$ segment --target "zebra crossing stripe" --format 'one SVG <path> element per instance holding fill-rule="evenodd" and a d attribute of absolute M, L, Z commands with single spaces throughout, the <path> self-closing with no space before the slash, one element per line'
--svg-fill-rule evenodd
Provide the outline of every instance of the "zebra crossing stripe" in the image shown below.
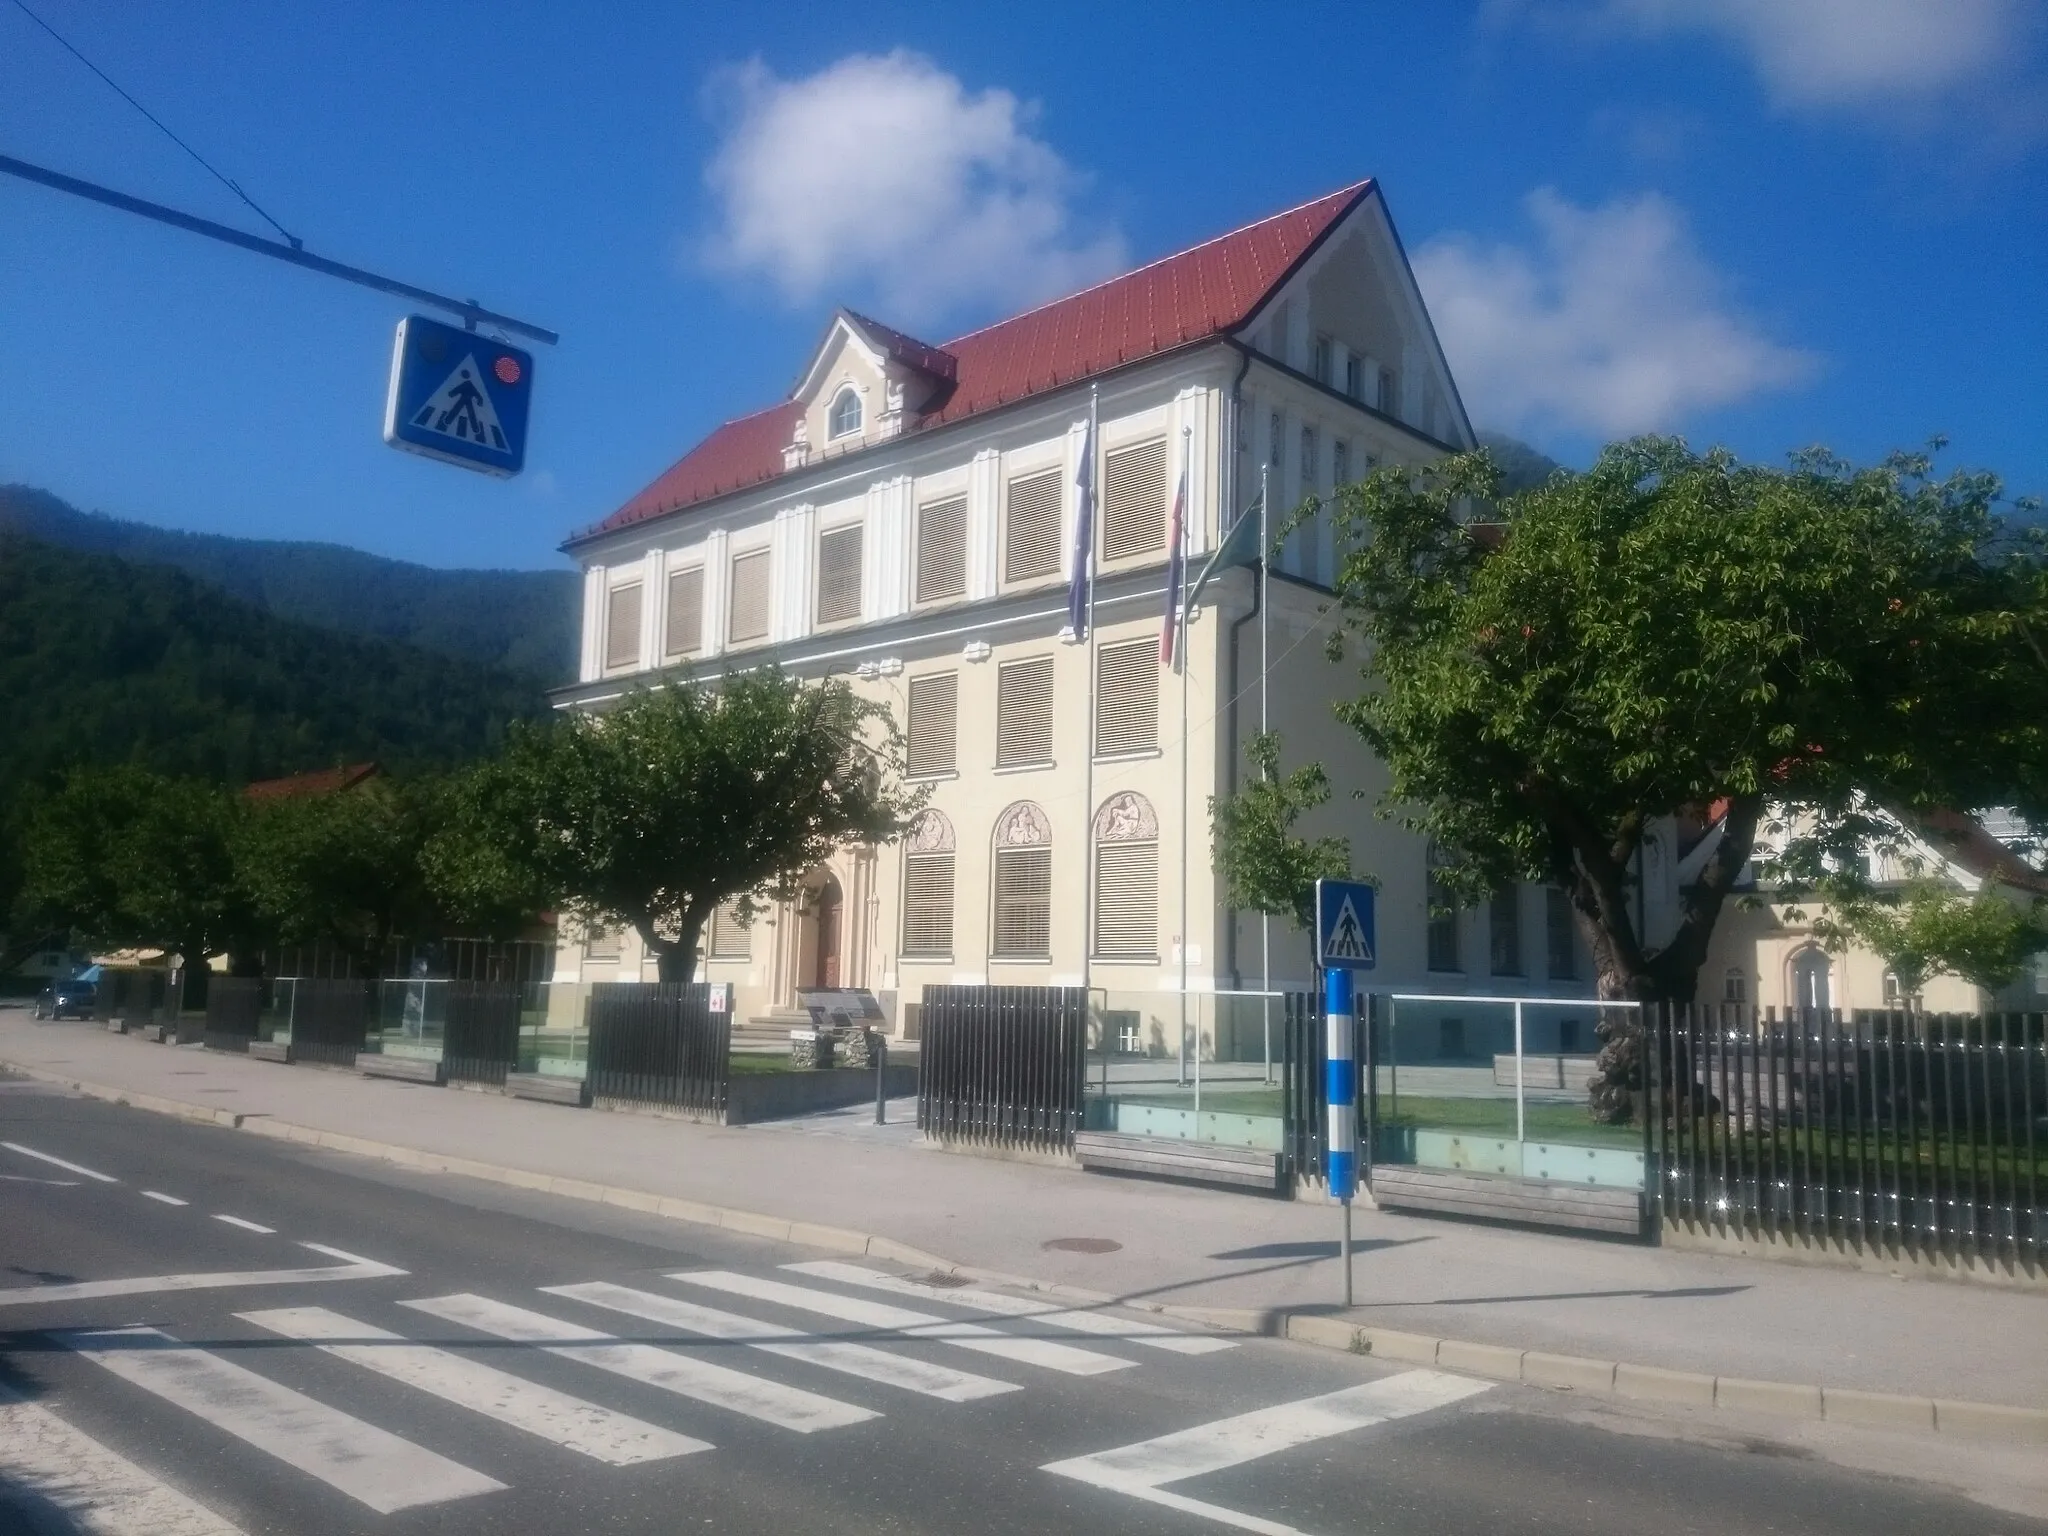
<path fill-rule="evenodd" d="M 1194 1355 L 1218 1352 L 1235 1347 L 1233 1341 L 1185 1333 L 1145 1321 L 1098 1312 L 1064 1309 L 1020 1296 L 973 1288 L 936 1288 L 896 1275 L 838 1261 L 816 1261 L 782 1265 L 786 1270 L 899 1295 L 936 1300 L 995 1315 L 1029 1317 L 1042 1324 L 1093 1335 L 1116 1338 L 1172 1352 Z"/>
<path fill-rule="evenodd" d="M 0 1487 L 12 1488 L 68 1517 L 61 1528 L 89 1531 L 96 1536 L 244 1536 L 243 1532 L 38 1404 L 27 1402 L 0 1386 Z M 6 1502 L 0 1499 L 0 1518 L 6 1514 Z"/>
<path fill-rule="evenodd" d="M 1134 1362 L 1049 1340 L 1012 1337 L 983 1326 L 854 1297 L 726 1271 L 672 1272 L 671 1279 L 918 1338 L 935 1339 L 966 1349 L 1074 1375 L 1097 1375 L 1129 1367 Z"/>
<path fill-rule="evenodd" d="M 238 1313 L 240 1319 L 285 1337 L 309 1343 L 334 1356 L 609 1465 L 630 1465 L 712 1449 L 709 1443 L 662 1428 L 433 1346 L 410 1342 L 401 1336 L 317 1306 Z"/>
<path fill-rule="evenodd" d="M 646 1344 L 621 1341 L 615 1336 L 469 1293 L 401 1302 L 405 1306 L 494 1336 L 528 1344 L 658 1388 L 802 1433 L 845 1426 L 880 1416 L 873 1411 Z"/>
<path fill-rule="evenodd" d="M 500 1490 L 504 1484 L 150 1327 L 105 1331 L 56 1333 L 56 1340 L 97 1365 L 384 1514 Z"/>
<path fill-rule="evenodd" d="M 946 1401 L 965 1402 L 1019 1390 L 1015 1385 L 912 1358 L 898 1356 L 862 1344 L 821 1340 L 798 1330 L 607 1282 L 541 1288 L 546 1292 L 722 1340 L 743 1343 L 761 1350 Z"/>

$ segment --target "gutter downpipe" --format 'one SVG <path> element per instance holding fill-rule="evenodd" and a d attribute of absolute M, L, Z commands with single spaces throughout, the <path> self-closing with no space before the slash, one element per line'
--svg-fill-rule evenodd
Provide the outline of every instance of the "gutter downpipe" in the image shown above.
<path fill-rule="evenodd" d="M 1238 786 L 1239 740 L 1240 646 L 1242 628 L 1259 617 L 1263 601 L 1263 583 L 1253 582 L 1253 605 L 1246 615 L 1231 624 L 1228 651 L 1228 738 L 1224 748 L 1226 797 L 1234 798 Z M 1223 446 L 1226 494 L 1222 508 L 1241 515 L 1238 479 L 1238 445 L 1242 414 L 1242 384 L 1251 366 L 1252 354 L 1248 349 L 1241 351 L 1241 364 L 1229 387 L 1228 402 L 1229 407 Z M 1233 990 L 1243 989 L 1238 950 L 1238 910 L 1232 907 L 1226 914 L 1225 931 L 1227 963 Z M 1218 541 L 1225 532 L 1219 522 Z"/>

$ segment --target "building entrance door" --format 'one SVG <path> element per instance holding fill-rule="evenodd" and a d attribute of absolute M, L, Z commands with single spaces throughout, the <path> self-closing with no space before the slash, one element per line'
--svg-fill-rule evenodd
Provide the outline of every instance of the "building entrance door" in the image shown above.
<path fill-rule="evenodd" d="M 841 888 L 836 879 L 829 875 L 815 896 L 814 920 L 816 941 L 811 986 L 823 989 L 837 989 L 840 985 L 841 922 L 843 903 Z"/>

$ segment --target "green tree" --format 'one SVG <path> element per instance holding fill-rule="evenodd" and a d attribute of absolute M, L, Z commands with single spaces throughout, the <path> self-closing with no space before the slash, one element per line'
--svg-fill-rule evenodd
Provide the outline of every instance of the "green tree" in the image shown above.
<path fill-rule="evenodd" d="M 1346 619 L 1365 639 L 1364 691 L 1338 710 L 1388 764 L 1390 809 L 1449 855 L 1445 878 L 1474 899 L 1517 879 L 1559 883 L 1595 960 L 1600 996 L 1649 1002 L 1690 999 L 1718 916 L 1752 852 L 1767 802 L 1802 807 L 1804 833 L 1795 858 L 1853 853 L 1872 832 L 1871 803 L 1910 809 L 2002 803 L 2039 808 L 2048 797 L 2048 674 L 2028 634 L 2045 633 L 2041 547 L 2005 537 L 1995 476 L 1960 473 L 1936 480 L 1927 456 L 1900 456 L 1860 471 L 1816 450 L 1781 471 L 1741 465 L 1722 450 L 1696 455 L 1675 439 L 1643 438 L 1608 447 L 1593 468 L 1505 497 L 1485 452 L 1451 456 L 1423 469 L 1384 467 L 1339 494 L 1333 515 L 1348 550 L 1336 582 Z M 1661 819 L 1723 807 L 1719 840 L 1679 891 L 1675 931 L 1646 936 L 1634 920 L 1634 884 L 1644 838 Z M 1641 1082 L 1639 1030 L 1605 1024 L 1594 1112 L 1626 1120 Z"/>
<path fill-rule="evenodd" d="M 23 908 L 42 929 L 63 929 L 94 947 L 154 948 L 181 953 L 186 963 L 185 1006 L 203 1006 L 209 956 L 225 951 L 243 953 L 260 943 L 263 925 L 237 869 L 236 851 L 246 811 L 239 797 L 212 784 L 126 767 L 73 770 L 57 791 L 39 800 L 24 833 Z"/>
<path fill-rule="evenodd" d="M 444 918 L 423 870 L 422 850 L 441 822 L 444 798 L 432 783 L 403 784 L 378 776 L 340 793 L 294 795 L 253 806 L 238 846 L 238 868 L 257 909 L 285 943 L 328 942 L 349 958 L 359 977 L 378 977 L 394 935 L 427 936 Z"/>
<path fill-rule="evenodd" d="M 1300 816 L 1326 803 L 1331 795 L 1327 773 L 1320 764 L 1310 763 L 1285 776 L 1280 773 L 1281 736 L 1262 731 L 1245 743 L 1245 752 L 1256 774 L 1234 797 L 1209 797 L 1215 865 L 1225 881 L 1228 905 L 1289 918 L 1304 932 L 1314 928 L 1314 886 L 1318 879 L 1342 879 L 1350 876 L 1350 842 L 1342 837 L 1302 838 L 1292 831 Z"/>
<path fill-rule="evenodd" d="M 726 678 L 715 689 L 688 682 L 634 693 L 603 715 L 575 715 L 543 728 L 516 728 L 503 755 L 469 773 L 460 784 L 458 823 L 432 845 L 427 861 L 438 890 L 466 909 L 540 897 L 592 926 L 633 928 L 658 960 L 662 981 L 690 980 L 705 923 L 721 901 L 763 893 L 791 895 L 804 873 L 842 844 L 885 842 L 899 835 L 924 798 L 902 788 L 899 739 L 883 706 L 861 700 L 843 681 L 808 684 L 771 668 Z"/>
<path fill-rule="evenodd" d="M 1856 890 L 1829 904 L 1814 921 L 1814 929 L 1829 949 L 1840 952 L 1859 942 L 1880 955 L 1908 998 L 1918 994 L 1928 979 L 1951 973 L 1985 990 L 1997 991 L 2017 977 L 2036 953 L 2048 948 L 2048 902 L 2014 900 L 1990 884 L 1968 896 L 1941 880 L 1922 878 L 1909 882 L 1903 890 L 1878 894 Z"/>

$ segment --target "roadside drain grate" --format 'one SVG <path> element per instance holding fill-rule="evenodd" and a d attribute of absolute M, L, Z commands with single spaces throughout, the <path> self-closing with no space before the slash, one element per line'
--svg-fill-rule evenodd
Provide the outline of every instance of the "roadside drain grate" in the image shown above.
<path fill-rule="evenodd" d="M 1042 1250 L 1072 1252 L 1090 1254 L 1105 1254 L 1121 1250 L 1122 1246 L 1119 1242 L 1110 1239 L 1097 1237 L 1062 1237 L 1044 1241 L 1041 1245 Z"/>

